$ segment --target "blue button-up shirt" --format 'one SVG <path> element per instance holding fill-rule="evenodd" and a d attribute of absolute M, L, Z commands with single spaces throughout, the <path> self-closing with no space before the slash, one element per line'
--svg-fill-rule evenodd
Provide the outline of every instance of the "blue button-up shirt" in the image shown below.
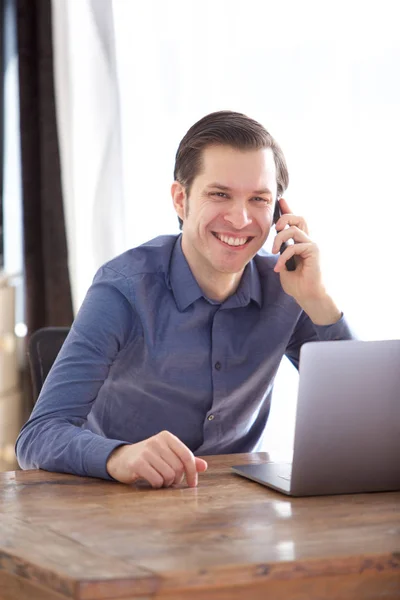
<path fill-rule="evenodd" d="M 182 252 L 180 236 L 163 236 L 125 253 L 108 263 L 99 270 L 72 327 L 71 331 L 47 379 L 29 420 L 23 428 L 17 441 L 17 457 L 22 468 L 35 468 L 108 478 L 106 463 L 111 452 L 120 444 L 139 442 L 163 430 L 172 432 L 197 455 L 252 451 L 260 440 L 268 419 L 274 378 L 284 353 L 298 367 L 300 347 L 305 341 L 347 339 L 353 337 L 343 316 L 337 323 L 327 326 L 315 326 L 294 300 L 283 291 L 278 274 L 272 271 L 278 257 L 261 252 L 247 265 L 236 293 L 220 304 L 208 299 L 198 285 Z"/>

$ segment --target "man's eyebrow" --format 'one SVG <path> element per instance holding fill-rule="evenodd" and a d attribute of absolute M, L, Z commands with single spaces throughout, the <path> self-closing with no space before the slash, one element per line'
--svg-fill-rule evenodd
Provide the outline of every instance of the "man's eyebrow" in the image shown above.
<path fill-rule="evenodd" d="M 256 190 L 252 193 L 260 195 L 267 194 L 272 194 L 271 190 L 268 188 L 263 188 L 265 189 Z"/>
<path fill-rule="evenodd" d="M 229 187 L 224 185 L 217 182 L 216 182 L 209 184 L 205 187 L 210 188 L 215 188 L 219 189 L 223 191 L 232 191 L 232 188 Z M 264 188 L 262 189 L 253 191 L 252 193 L 258 195 L 269 194 L 273 195 L 272 194 L 271 190 L 268 188 Z"/>
<path fill-rule="evenodd" d="M 231 191 L 231 188 L 228 187 L 216 182 L 209 184 L 205 187 L 210 188 L 216 188 L 220 189 L 224 191 Z"/>

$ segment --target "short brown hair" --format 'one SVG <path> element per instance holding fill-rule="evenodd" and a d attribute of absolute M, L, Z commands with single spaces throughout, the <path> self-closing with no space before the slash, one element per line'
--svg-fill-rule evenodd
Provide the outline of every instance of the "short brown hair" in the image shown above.
<path fill-rule="evenodd" d="M 241 113 L 230 111 L 217 111 L 202 118 L 191 127 L 180 142 L 176 155 L 174 173 L 174 179 L 183 185 L 188 196 L 195 177 L 200 173 L 202 153 L 205 148 L 212 145 L 225 145 L 241 150 L 255 150 L 271 148 L 274 156 L 277 174 L 277 192 L 280 197 L 288 187 L 289 177 L 286 161 L 283 152 L 274 139 L 261 124 Z M 180 228 L 182 228 L 183 221 L 178 217 Z"/>

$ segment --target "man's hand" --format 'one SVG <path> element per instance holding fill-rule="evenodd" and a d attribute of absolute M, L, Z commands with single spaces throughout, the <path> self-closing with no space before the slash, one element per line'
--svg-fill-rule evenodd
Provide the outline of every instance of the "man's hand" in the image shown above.
<path fill-rule="evenodd" d="M 136 444 L 120 446 L 112 452 L 107 462 L 107 472 L 117 481 L 130 484 L 140 479 L 147 480 L 153 488 L 168 487 L 182 482 L 184 475 L 189 487 L 196 487 L 198 482 L 198 472 L 204 472 L 207 468 L 207 463 L 203 460 L 194 456 L 192 452 L 175 436 L 166 430 L 154 436 Z"/>
<path fill-rule="evenodd" d="M 272 249 L 272 253 L 278 253 L 282 243 L 292 239 L 295 243 L 287 247 L 283 254 L 279 257 L 274 270 L 280 274 L 281 283 L 285 292 L 293 297 L 308 315 L 314 323 L 322 325 L 332 324 L 340 319 L 341 313 L 333 301 L 327 293 L 322 281 L 320 265 L 319 250 L 317 246 L 308 235 L 308 227 L 303 217 L 293 215 L 285 199 L 280 199 L 280 204 L 282 215 L 276 223 L 277 234 Z M 286 262 L 291 256 L 295 256 L 296 266 L 295 271 L 288 271 L 285 267 Z"/>

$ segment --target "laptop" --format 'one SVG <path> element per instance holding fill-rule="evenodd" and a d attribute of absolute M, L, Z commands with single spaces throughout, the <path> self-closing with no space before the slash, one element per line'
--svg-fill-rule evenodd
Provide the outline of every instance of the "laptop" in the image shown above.
<path fill-rule="evenodd" d="M 400 340 L 366 341 L 346 341 L 310 342 L 303 345 L 300 352 L 299 380 L 292 464 L 275 463 L 239 465 L 231 468 L 237 474 L 291 496 L 308 496 L 400 490 Z"/>

